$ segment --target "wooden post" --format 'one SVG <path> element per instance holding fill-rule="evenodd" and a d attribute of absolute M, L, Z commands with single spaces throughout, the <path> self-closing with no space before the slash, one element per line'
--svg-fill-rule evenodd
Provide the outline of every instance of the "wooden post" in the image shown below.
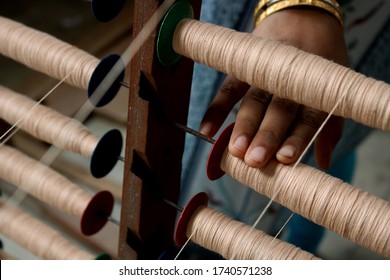
<path fill-rule="evenodd" d="M 131 62 L 130 71 L 130 89 L 125 158 L 125 169 L 122 202 L 119 247 L 119 259 L 156 259 L 167 250 L 174 246 L 173 235 L 177 211 L 162 200 L 165 199 L 173 202 L 177 202 L 180 190 L 182 155 L 184 148 L 185 135 L 167 120 L 174 120 L 179 123 L 185 124 L 187 120 L 193 66 L 193 62 L 185 58 L 181 58 L 179 62 L 169 67 L 161 65 L 156 57 L 155 45 L 158 29 L 156 29 Z M 148 20 L 157 9 L 160 1 L 156 0 L 135 0 L 133 31 L 134 37 L 138 34 Z M 194 10 L 195 18 L 199 19 L 201 0 L 190 0 Z"/>

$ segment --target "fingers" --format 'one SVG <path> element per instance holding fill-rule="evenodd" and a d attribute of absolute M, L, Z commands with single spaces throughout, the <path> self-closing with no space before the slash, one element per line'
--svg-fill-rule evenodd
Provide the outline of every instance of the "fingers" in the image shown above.
<path fill-rule="evenodd" d="M 210 137 L 213 137 L 237 102 L 242 98 L 240 108 L 237 114 L 236 123 L 229 144 L 229 150 L 233 155 L 242 159 L 250 166 L 256 168 L 264 167 L 273 157 L 283 164 L 290 164 L 297 161 L 325 119 L 327 114 L 323 112 L 297 104 L 292 101 L 274 96 L 261 90 L 252 87 L 232 77 L 227 77 L 208 109 L 201 123 L 200 132 Z M 325 169 L 329 168 L 334 148 L 341 137 L 343 125 L 343 119 L 338 117 L 332 117 L 317 138 L 315 145 L 316 160 L 320 168 Z"/>
<path fill-rule="evenodd" d="M 271 158 L 273 158 L 277 150 L 285 138 L 291 125 L 294 121 L 299 105 L 289 100 L 280 98 L 273 96 L 272 100 L 269 104 L 260 125 L 245 154 L 244 159 L 247 164 L 252 167 L 260 168 L 266 165 Z M 241 107 L 240 111 L 244 109 Z"/>
<path fill-rule="evenodd" d="M 297 116 L 294 127 L 293 127 L 289 136 L 285 140 L 276 154 L 277 160 L 285 164 L 290 164 L 296 162 L 312 139 L 318 129 L 326 118 L 326 113 L 311 108 L 305 107 L 301 107 Z"/>
<path fill-rule="evenodd" d="M 214 136 L 221 126 L 230 112 L 238 101 L 242 98 L 249 88 L 249 85 L 240 81 L 233 77 L 228 76 L 214 98 L 204 116 L 200 126 L 200 132 L 210 137 Z"/>
<path fill-rule="evenodd" d="M 276 97 L 257 89 L 251 88 L 244 97 L 237 115 L 236 123 L 231 138 L 229 145 L 229 150 L 233 155 L 242 159 L 250 166 L 256 168 L 264 167 L 268 163 L 270 159 L 275 158 L 280 162 L 284 164 L 290 164 L 297 161 L 324 121 L 327 115 L 326 113 L 310 108 L 299 105 L 291 101 Z M 330 166 L 332 152 L 341 136 L 343 119 L 338 117 L 332 117 L 317 138 L 315 146 L 317 162 L 321 168 L 326 169 Z"/>
<path fill-rule="evenodd" d="M 228 78 L 223 87 L 218 93 L 206 114 L 201 126 L 201 131 L 211 137 L 216 133 L 233 107 L 240 98 L 244 97 L 239 111 L 238 111 L 236 123 L 229 144 L 229 151 L 235 156 L 245 160 L 248 165 L 254 167 L 263 167 L 272 157 L 285 164 L 296 162 L 326 117 L 326 113 L 320 112 L 276 97 L 252 88 L 232 78 Z M 317 10 L 297 9 L 286 9 L 270 16 L 256 27 L 253 34 L 261 37 L 281 41 L 311 53 L 322 56 L 341 64 L 347 65 L 348 57 L 343 34 L 337 21 L 327 14 Z M 321 168 L 327 168 L 331 161 L 331 155 L 334 148 L 341 135 L 342 123 L 340 118 L 331 118 L 318 137 L 315 143 L 316 160 Z"/>
<path fill-rule="evenodd" d="M 320 128 L 327 116 L 327 113 L 316 110 L 306 107 L 302 107 L 296 120 L 295 125 L 290 134 L 283 143 L 276 154 L 276 157 L 279 162 L 286 164 L 290 164 L 296 162 L 309 144 L 312 139 Z M 340 117 L 332 116 L 327 122 L 315 140 L 315 151 L 316 161 L 319 167 L 325 170 L 329 168 L 331 163 L 333 151 L 342 135 L 344 119 Z"/>
<path fill-rule="evenodd" d="M 341 138 L 344 124 L 344 119 L 336 116 L 332 116 L 327 123 L 319 135 L 315 144 L 315 149 L 316 161 L 319 167 L 325 170 L 330 168 L 332 157 L 332 153 L 338 142 Z"/>
<path fill-rule="evenodd" d="M 252 140 L 258 131 L 264 115 L 272 97 L 270 94 L 255 88 L 252 86 L 242 100 L 239 111 L 238 111 L 235 124 L 230 141 L 229 148 L 230 153 L 239 158 L 244 159 L 245 154 Z"/>

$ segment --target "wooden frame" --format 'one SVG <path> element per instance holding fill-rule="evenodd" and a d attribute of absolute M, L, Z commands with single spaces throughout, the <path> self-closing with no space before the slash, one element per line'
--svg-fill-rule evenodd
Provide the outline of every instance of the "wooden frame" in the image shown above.
<path fill-rule="evenodd" d="M 123 259 L 157 259 L 174 245 L 173 237 L 176 214 L 176 209 L 168 204 L 164 200 L 176 203 L 180 192 L 181 166 L 185 135 L 172 124 L 171 120 L 185 124 L 187 119 L 193 64 L 189 59 L 181 58 L 179 62 L 170 67 L 162 66 L 156 58 L 155 43 L 158 31 L 155 30 L 131 62 L 130 71 L 130 87 L 124 179 L 122 201 L 119 247 L 119 257 Z M 147 21 L 158 8 L 159 0 L 135 0 L 133 31 L 133 38 L 137 35 Z M 199 18 L 201 1 L 191 0 L 194 10 L 195 18 Z"/>

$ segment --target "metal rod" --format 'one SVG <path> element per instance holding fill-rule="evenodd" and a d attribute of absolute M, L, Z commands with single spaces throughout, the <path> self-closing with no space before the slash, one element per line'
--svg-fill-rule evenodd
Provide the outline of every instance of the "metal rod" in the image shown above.
<path fill-rule="evenodd" d="M 183 210 L 183 208 L 170 201 L 166 199 L 163 199 L 164 202 L 173 207 L 180 212 L 184 211 Z"/>
<path fill-rule="evenodd" d="M 110 216 L 106 218 L 108 219 L 107 220 L 112 223 L 116 225 L 120 226 L 120 222 L 112 217 Z"/>
<path fill-rule="evenodd" d="M 176 122 L 173 122 L 175 126 L 186 132 L 191 134 L 208 142 L 212 144 L 216 143 L 215 142 L 215 140 L 193 129 L 183 125 Z"/>
<path fill-rule="evenodd" d="M 186 126 L 173 121 L 173 124 L 184 131 L 191 134 L 208 142 L 212 144 L 216 143 L 215 142 L 215 140 L 211 138 L 210 138 L 203 134 L 193 129 Z M 127 88 L 131 87 L 130 86 L 129 83 L 123 82 L 125 81 L 120 81 L 119 83 Z M 123 157 L 118 158 L 122 161 L 124 161 Z"/>
<path fill-rule="evenodd" d="M 129 89 L 130 87 L 129 83 L 123 82 L 125 81 L 120 81 L 119 83 L 123 86 Z"/>

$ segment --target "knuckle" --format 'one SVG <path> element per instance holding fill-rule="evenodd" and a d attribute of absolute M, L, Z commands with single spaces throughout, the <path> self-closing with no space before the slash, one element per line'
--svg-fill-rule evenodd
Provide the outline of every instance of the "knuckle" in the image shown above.
<path fill-rule="evenodd" d="M 298 104 L 292 101 L 287 99 L 277 98 L 273 98 L 272 102 L 272 106 L 278 110 L 290 116 L 295 116 L 297 112 L 298 106 Z"/>
<path fill-rule="evenodd" d="M 236 124 L 238 127 L 242 127 L 245 130 L 246 134 L 253 135 L 258 131 L 259 127 L 259 122 L 257 119 L 249 117 L 245 117 L 247 118 L 237 118 Z"/>
<path fill-rule="evenodd" d="M 301 117 L 301 122 L 305 125 L 315 130 L 318 129 L 324 120 L 324 113 L 315 109 L 307 108 L 303 110 Z"/>
<path fill-rule="evenodd" d="M 226 79 L 224 83 L 221 86 L 220 91 L 223 95 L 228 96 L 229 96 L 232 94 L 234 94 L 240 90 L 238 84 L 237 86 L 238 80 L 230 79 Z"/>
<path fill-rule="evenodd" d="M 231 107 L 219 106 L 219 104 L 211 104 L 208 109 L 206 113 L 207 116 L 211 118 L 215 118 L 217 116 L 224 116 L 229 114 L 231 110 Z"/>
<path fill-rule="evenodd" d="M 266 143 L 272 145 L 278 145 L 282 140 L 282 136 L 278 131 L 274 130 L 261 130 L 260 132 L 259 130 L 258 136 Z"/>
<path fill-rule="evenodd" d="M 247 102 L 254 103 L 264 106 L 267 106 L 270 100 L 271 95 L 267 93 L 265 93 L 259 90 L 253 90 L 255 91 L 251 91 L 250 94 L 245 95 L 244 99 L 243 97 L 243 102 Z"/>

